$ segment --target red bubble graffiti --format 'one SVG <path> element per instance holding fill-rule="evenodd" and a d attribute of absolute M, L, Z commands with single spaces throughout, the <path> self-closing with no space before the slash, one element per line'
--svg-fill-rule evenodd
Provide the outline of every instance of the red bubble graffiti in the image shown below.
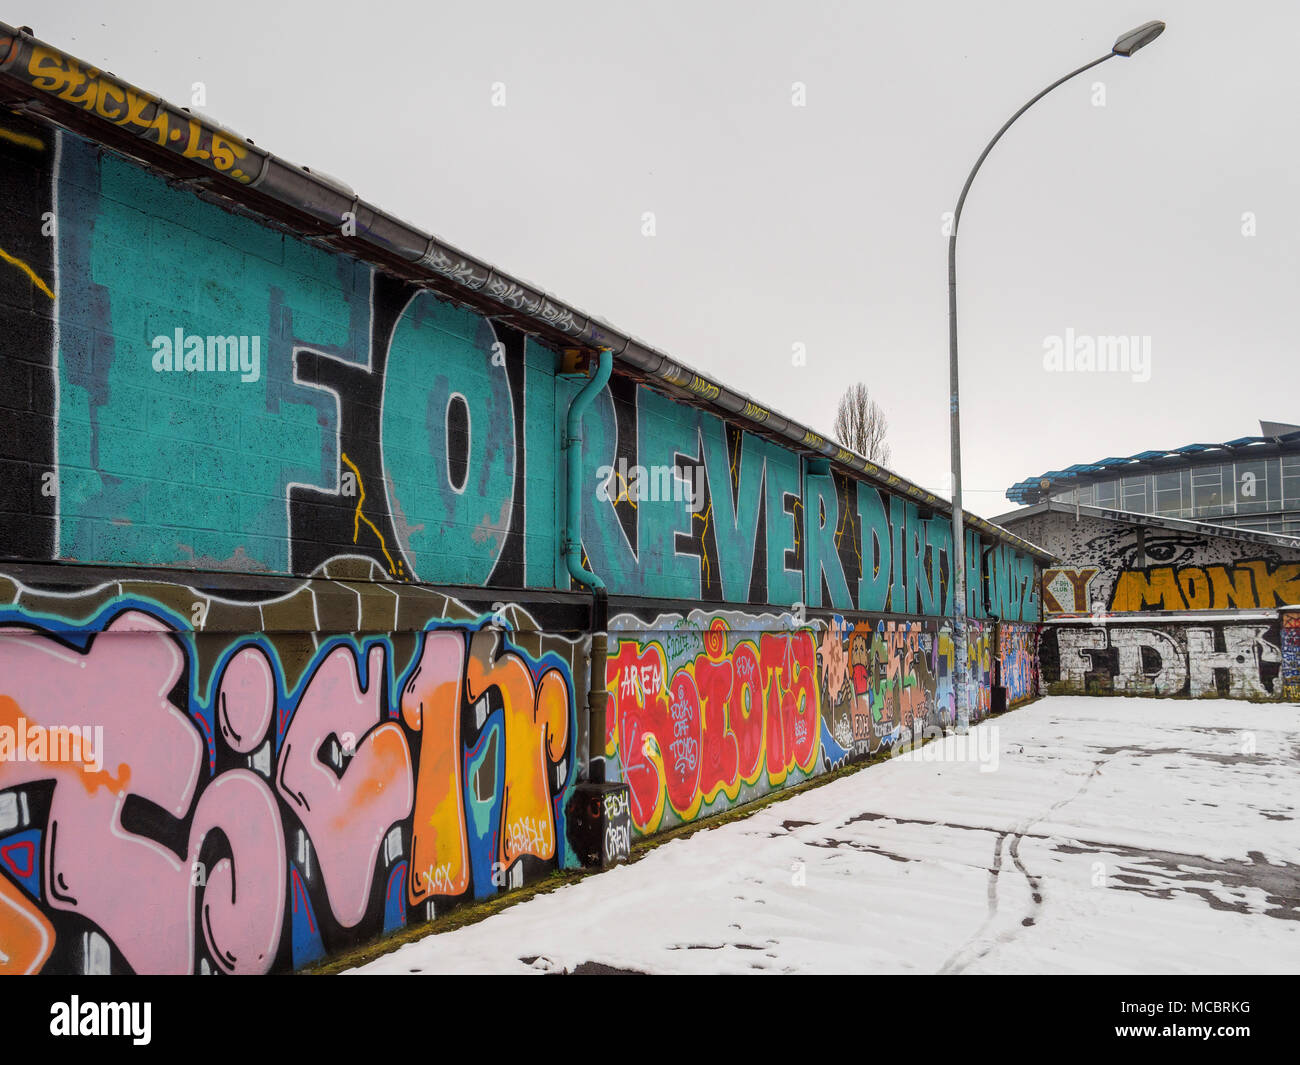
<path fill-rule="evenodd" d="M 811 772 L 819 749 L 820 708 L 816 669 L 816 649 L 810 630 L 759 634 L 757 644 L 715 623 L 699 637 L 703 650 L 668 676 L 664 649 L 660 642 L 622 639 L 607 664 L 607 685 L 613 695 L 613 712 L 607 716 L 606 754 L 617 755 L 630 790 L 633 822 L 642 834 L 657 831 L 668 808 L 683 821 L 692 820 L 722 795 L 734 803 L 743 786 L 757 784 L 765 772 L 768 787 L 779 787 L 793 771 Z"/>

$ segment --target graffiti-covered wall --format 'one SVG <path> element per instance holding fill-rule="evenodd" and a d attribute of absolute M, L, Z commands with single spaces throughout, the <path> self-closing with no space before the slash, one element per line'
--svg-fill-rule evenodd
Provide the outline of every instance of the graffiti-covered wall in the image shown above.
<path fill-rule="evenodd" d="M 563 793 L 574 772 L 576 644 L 539 630 L 537 619 L 518 607 L 486 615 L 432 591 L 363 580 L 309 581 L 254 603 L 179 584 L 123 581 L 73 594 L 45 592 L 0 579 L 7 606 L 0 606 L 0 867 L 0 971 L 260 972 L 301 966 L 469 898 L 482 898 L 565 864 Z M 568 628 L 569 620 L 552 610 L 547 628 Z"/>
<path fill-rule="evenodd" d="M 0 678 L 0 972 L 254 973 L 294 968 L 576 863 L 567 838 L 565 809 L 582 741 L 574 694 L 586 683 L 582 641 L 550 633 L 571 629 L 582 611 L 555 605 L 485 611 L 428 589 L 384 583 L 358 563 L 332 581 L 287 582 L 254 603 L 179 583 L 126 580 L 73 593 L 47 591 L 0 579 Z M 952 644 L 948 622 L 826 619 L 695 611 L 690 614 L 616 618 L 606 680 L 612 698 L 605 747 L 616 776 L 628 783 L 633 831 L 645 835 L 708 816 L 954 722 Z M 990 625 L 973 682 L 972 721 L 988 713 Z"/>
<path fill-rule="evenodd" d="M 1282 698 L 1283 682 L 1278 679 L 1285 648 L 1274 609 L 1300 600 L 1300 548 L 1283 536 L 1224 530 L 1220 536 L 1203 524 L 1134 517 L 1090 508 L 1049 509 L 1011 522 L 1017 532 L 1059 555 L 1062 563 L 1042 570 L 1043 629 L 1037 657 L 1043 691 L 1053 694 L 1130 694 L 1263 699 Z M 1014 677 L 1004 669 L 1009 705 Z M 1027 652 L 1017 657 L 1027 667 L 1033 656 Z M 1204 610 L 1204 621 L 1187 614 Z M 1034 626 L 1007 625 L 1004 631 Z M 1087 617 L 1087 624 L 1066 620 Z"/>
<path fill-rule="evenodd" d="M 1300 702 L 1300 611 L 1291 611 L 1282 613 L 1281 622 L 1282 656 L 1281 679 L 1281 696 L 1284 700 Z"/>
<path fill-rule="evenodd" d="M 943 727 L 955 723 L 951 622 L 876 617 L 852 621 L 838 615 L 802 623 L 796 617 L 696 611 L 644 620 L 628 615 L 616 619 L 607 672 L 611 701 L 607 724 L 607 753 L 630 788 L 634 829 L 645 835 L 712 814 Z M 988 714 L 990 682 L 987 639 L 972 641 L 971 656 L 978 668 L 971 679 L 970 718 L 975 722 Z"/>
<path fill-rule="evenodd" d="M 1111 619 L 1103 623 L 1046 624 L 1039 644 L 1044 690 L 1050 694 L 1108 694 L 1270 699 L 1282 696 L 1279 674 L 1282 658 L 1279 623 L 1275 620 L 1229 620 L 1198 622 L 1160 622 L 1158 617 L 1131 623 Z"/>
<path fill-rule="evenodd" d="M 0 234 L 0 300 L 6 309 L 4 357 L 13 370 L 0 377 L 5 510 L 17 516 L 3 549 L 6 557 L 308 576 L 340 552 L 372 558 L 388 580 L 504 588 L 569 588 L 558 544 L 564 488 L 557 461 L 564 413 L 582 382 L 559 375 L 559 352 L 517 331 L 343 255 L 227 210 L 70 134 L 5 115 L 0 121 L 5 202 Z M 908 500 L 838 473 L 814 476 L 798 454 L 618 376 L 596 401 L 584 424 L 582 538 L 589 560 L 615 593 L 692 600 L 927 614 L 949 613 L 949 522 Z M 983 617 L 988 597 L 1005 619 L 1037 619 L 1037 585 L 1032 559 L 1004 545 L 984 545 L 970 532 L 971 613 Z"/>
<path fill-rule="evenodd" d="M 1103 612 L 1112 613 L 1269 608 L 1300 602 L 1300 546 L 1287 546 L 1283 537 L 1243 532 L 1218 535 L 1184 522 L 1184 527 L 1136 524 L 1051 510 L 1014 523 L 1017 532 L 1061 557 L 1063 563 L 1043 570 L 1043 617 L 1064 617 Z"/>
<path fill-rule="evenodd" d="M 566 488 L 559 457 L 566 411 L 586 378 L 563 374 L 563 353 L 549 343 L 196 191 L 71 133 L 0 110 L 0 763 L 0 972 L 260 972 L 291 969 L 577 863 L 564 810 L 585 770 L 589 597 L 571 581 L 560 552 Z M 812 469 L 804 456 L 618 374 L 590 406 L 582 427 L 581 548 L 613 596 L 606 748 L 611 778 L 628 784 L 634 832 L 647 835 L 745 802 L 953 719 L 949 520 L 889 487 Z M 972 717 L 988 713 L 996 643 L 990 615 L 1031 625 L 1040 616 L 1035 561 L 986 535 L 967 534 Z M 49 77 L 95 82 L 48 55 Z"/>
<path fill-rule="evenodd" d="M 996 637 L 997 629 L 996 623 L 969 619 L 967 631 L 967 704 L 971 718 L 983 718 L 991 711 L 992 689 L 995 682 Z"/>
<path fill-rule="evenodd" d="M 1039 652 L 1038 643 L 1041 626 L 1008 623 L 998 626 L 999 652 L 999 671 L 1001 683 L 1006 691 L 1007 707 L 1016 706 L 1038 695 L 1039 671 Z"/>

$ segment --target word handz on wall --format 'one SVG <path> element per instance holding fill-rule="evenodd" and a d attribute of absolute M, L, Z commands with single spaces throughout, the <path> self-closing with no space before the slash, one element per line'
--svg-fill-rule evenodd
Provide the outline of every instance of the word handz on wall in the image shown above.
<path fill-rule="evenodd" d="M 321 637 L 315 651 L 299 632 L 243 637 L 187 631 L 184 618 L 155 599 L 114 597 L 82 621 L 13 609 L 0 611 L 0 736 L 96 727 L 101 748 L 74 759 L 46 750 L 0 760 L 0 972 L 252 973 L 303 967 L 331 952 L 433 915 L 433 907 L 499 892 L 564 864 L 563 797 L 574 767 L 572 645 L 533 633 L 524 642 L 440 596 L 426 597 L 434 612 L 465 617 L 393 635 Z M 232 616 L 250 607 L 224 603 Z"/>

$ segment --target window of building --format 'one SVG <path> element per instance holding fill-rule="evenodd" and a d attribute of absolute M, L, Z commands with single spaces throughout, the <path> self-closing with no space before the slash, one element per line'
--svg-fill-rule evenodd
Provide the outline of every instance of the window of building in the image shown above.
<path fill-rule="evenodd" d="M 1233 463 L 1225 463 L 1220 466 L 1223 497 L 1224 514 L 1236 514 L 1236 486 Z"/>
<path fill-rule="evenodd" d="M 1280 460 L 1281 485 L 1283 506 L 1287 509 L 1300 509 L 1300 455 L 1294 456 L 1283 456 Z"/>
<path fill-rule="evenodd" d="M 1261 513 L 1268 510 L 1266 460 L 1235 463 L 1235 493 L 1236 513 L 1241 514 Z"/>
<path fill-rule="evenodd" d="M 1265 461 L 1265 476 L 1266 502 L 1270 511 L 1281 509 L 1282 499 L 1280 461 L 1276 458 L 1271 458 Z"/>
<path fill-rule="evenodd" d="M 1150 475 L 1127 477 L 1121 479 L 1122 501 L 1121 506 L 1123 510 L 1144 513 L 1152 513 L 1152 507 Z"/>
<path fill-rule="evenodd" d="M 1116 508 L 1118 504 L 1117 493 L 1117 483 L 1113 480 L 1098 483 L 1094 486 L 1096 503 L 1097 507 Z"/>
<path fill-rule="evenodd" d="M 1180 474 L 1176 471 L 1154 474 L 1155 513 L 1170 517 L 1180 517 L 1182 509 L 1182 488 Z"/>
<path fill-rule="evenodd" d="M 1198 518 L 1217 517 L 1224 513 L 1224 500 L 1221 465 L 1216 465 L 1197 468 L 1190 471 L 1193 515 Z"/>

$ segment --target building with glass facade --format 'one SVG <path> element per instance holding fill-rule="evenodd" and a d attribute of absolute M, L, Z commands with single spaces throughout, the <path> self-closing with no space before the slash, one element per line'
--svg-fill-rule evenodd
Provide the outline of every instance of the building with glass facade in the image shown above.
<path fill-rule="evenodd" d="M 1261 435 L 1217 444 L 1193 444 L 1170 451 L 1153 451 L 1050 471 L 1012 486 L 1006 494 L 1013 502 L 1030 505 L 1044 500 L 1203 522 L 1263 532 L 1300 535 L 1300 425 L 1261 421 Z"/>

